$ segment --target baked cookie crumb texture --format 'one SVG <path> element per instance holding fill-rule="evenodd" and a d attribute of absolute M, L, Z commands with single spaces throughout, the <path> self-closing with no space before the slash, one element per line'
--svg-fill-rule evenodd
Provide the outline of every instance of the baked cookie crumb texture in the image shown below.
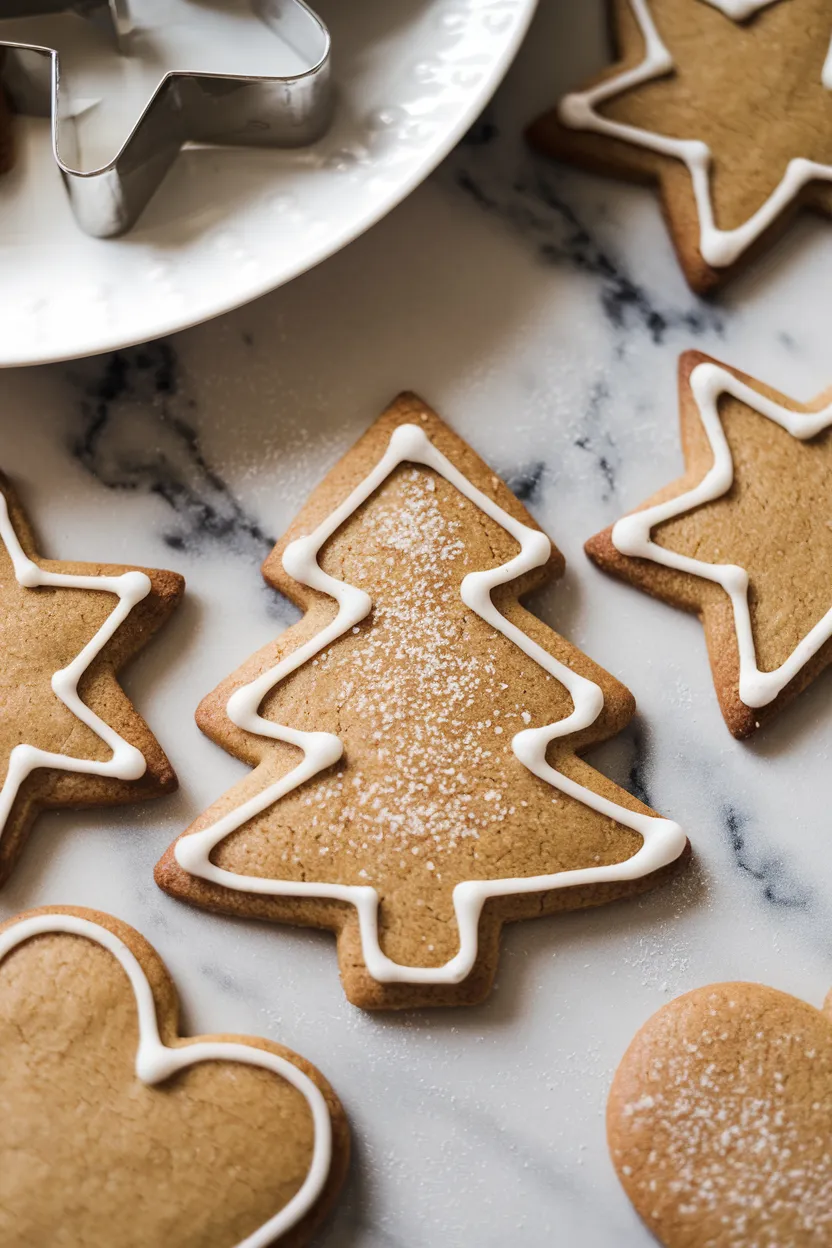
<path fill-rule="evenodd" d="M 36 554 L 33 536 L 10 484 L 0 476 L 0 645 L 3 655 L 0 690 L 0 883 L 7 877 L 41 808 L 117 804 L 159 796 L 176 788 L 176 775 L 155 739 L 118 684 L 116 672 L 145 645 L 167 619 L 183 595 L 184 581 L 174 572 L 45 560 Z"/>
<path fill-rule="evenodd" d="M 645 1024 L 629 1048 L 614 1079 L 606 1117 L 611 1155 L 622 1184 L 641 1218 L 667 1248 L 819 1248 L 832 1242 L 832 1017 L 828 1001 L 824 1013 L 782 992 L 756 984 L 734 983 L 701 988 L 667 1005 Z"/>
<path fill-rule="evenodd" d="M 303 620 L 254 657 L 204 701 L 197 718 L 205 733 L 256 769 L 190 827 L 156 867 L 159 885 L 183 899 L 230 913 L 335 929 L 345 990 L 352 1001 L 367 1008 L 472 1002 L 489 992 L 502 922 L 611 900 L 648 888 L 680 864 L 687 846 L 684 834 L 581 761 L 577 752 L 623 728 L 634 711 L 629 692 L 522 607 L 519 597 L 562 571 L 564 560 L 501 481 L 419 398 L 403 395 L 323 482 L 264 566 L 266 578 L 305 610 Z"/>
<path fill-rule="evenodd" d="M 683 270 L 692 288 L 704 293 L 719 284 L 778 235 L 801 205 L 832 212 L 832 65 L 828 0 L 612 0 L 613 34 L 621 60 L 582 89 L 565 96 L 557 109 L 538 120 L 530 129 L 531 141 L 544 151 L 599 171 L 659 183 L 666 218 Z"/>
<path fill-rule="evenodd" d="M 140 1248 L 161 1244 L 185 1248 L 257 1248 L 304 1245 L 336 1198 L 348 1165 L 349 1140 L 345 1117 L 335 1094 L 317 1070 L 287 1049 L 262 1039 L 223 1035 L 181 1039 L 177 1032 L 177 994 L 161 960 L 137 932 L 108 915 L 74 908 L 49 908 L 23 914 L 0 927 L 0 1150 L 3 1160 L 0 1238 L 5 1248 L 63 1243 L 94 1248 Z"/>
<path fill-rule="evenodd" d="M 588 553 L 600 567 L 674 605 L 699 613 L 704 625 L 714 682 L 725 720 L 735 737 L 747 737 L 784 706 L 832 662 L 832 526 L 829 522 L 829 501 L 832 496 L 832 390 L 803 405 L 702 354 L 690 351 L 680 359 L 680 419 L 687 474 L 586 544 Z"/>

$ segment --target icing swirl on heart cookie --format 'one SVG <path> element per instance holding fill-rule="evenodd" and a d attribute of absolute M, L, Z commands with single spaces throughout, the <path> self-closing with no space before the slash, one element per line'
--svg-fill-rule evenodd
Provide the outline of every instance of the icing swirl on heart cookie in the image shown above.
<path fill-rule="evenodd" d="M 362 952 L 368 972 L 380 983 L 459 984 L 469 975 L 477 959 L 479 917 L 488 898 L 639 879 L 679 859 L 686 845 L 685 835 L 675 822 L 628 809 L 588 789 L 549 765 L 545 756 L 551 742 L 589 728 L 599 717 L 605 701 L 600 687 L 554 658 L 502 614 L 492 600 L 492 591 L 547 563 L 552 547 L 546 535 L 518 521 L 476 487 L 441 453 L 419 426 L 404 423 L 395 430 L 381 459 L 359 485 L 311 534 L 290 544 L 283 554 L 283 567 L 295 580 L 328 596 L 338 604 L 338 614 L 324 629 L 254 681 L 234 691 L 227 704 L 228 719 L 245 731 L 299 747 L 304 759 L 292 771 L 208 827 L 181 837 L 174 850 L 177 863 L 193 876 L 245 893 L 288 897 L 328 898 L 353 904 L 358 913 Z M 517 542 L 520 552 L 501 567 L 467 574 L 459 591 L 466 606 L 569 690 L 573 712 L 554 724 L 522 730 L 512 738 L 512 751 L 526 768 L 548 784 L 605 817 L 639 833 L 644 843 L 632 857 L 620 863 L 520 878 L 462 881 L 453 888 L 453 905 L 459 933 L 459 953 L 439 967 L 406 966 L 392 960 L 380 948 L 378 922 L 379 894 L 372 886 L 273 879 L 239 874 L 212 863 L 211 852 L 231 833 L 340 759 L 344 750 L 338 735 L 322 732 L 305 732 L 272 722 L 258 713 L 265 697 L 286 677 L 327 649 L 369 615 L 374 604 L 367 592 L 325 573 L 317 559 L 324 544 L 383 483 L 404 462 L 427 466 L 446 480 Z"/>
<path fill-rule="evenodd" d="M 238 1243 L 234 1248 L 266 1248 L 297 1225 L 312 1209 L 321 1195 L 330 1172 L 332 1157 L 332 1129 L 329 1109 L 321 1091 L 307 1075 L 289 1060 L 265 1049 L 233 1041 L 205 1040 L 170 1048 L 161 1041 L 153 991 L 141 964 L 131 950 L 114 932 L 88 919 L 72 914 L 44 913 L 24 918 L 0 933 L 0 962 L 26 941 L 43 934 L 64 933 L 90 940 L 106 950 L 118 961 L 128 978 L 135 997 L 139 1035 L 135 1064 L 136 1078 L 148 1085 L 156 1085 L 193 1066 L 208 1062 L 233 1062 L 261 1068 L 285 1080 L 305 1098 L 313 1120 L 314 1142 L 311 1162 L 302 1186 L 282 1209 L 254 1232 Z"/>

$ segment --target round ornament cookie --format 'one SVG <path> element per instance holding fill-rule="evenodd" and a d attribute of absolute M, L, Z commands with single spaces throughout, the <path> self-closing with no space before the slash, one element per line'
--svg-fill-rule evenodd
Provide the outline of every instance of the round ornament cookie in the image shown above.
<path fill-rule="evenodd" d="M 827 0 L 612 0 L 611 13 L 618 63 L 560 101 L 559 107 L 532 125 L 530 140 L 544 152 L 579 163 L 593 170 L 659 185 L 664 212 L 682 268 L 692 289 L 705 293 L 723 282 L 751 257 L 769 247 L 801 206 L 832 213 L 832 24 Z"/>
<path fill-rule="evenodd" d="M 684 863 L 687 843 L 680 826 L 659 816 L 580 759 L 581 752 L 625 727 L 635 708 L 630 692 L 521 606 L 521 597 L 563 572 L 564 559 L 501 480 L 419 398 L 401 396 L 325 479 L 264 565 L 265 578 L 305 611 L 302 620 L 252 658 L 202 703 L 197 716 L 202 731 L 256 769 L 189 827 L 156 867 L 159 885 L 174 896 L 230 914 L 334 929 L 344 987 L 351 1002 L 369 1008 L 474 1003 L 488 994 L 495 971 L 502 923 L 628 897 L 654 885 Z"/>
<path fill-rule="evenodd" d="M 264 1039 L 224 1035 L 183 1038 L 177 1034 L 177 995 L 164 965 L 146 941 L 127 925 L 102 913 L 74 908 L 49 908 L 25 913 L 0 927 L 0 1183 L 0 1240 L 5 1248 L 63 1244 L 88 1248 L 230 1248 L 302 1247 L 335 1201 L 348 1165 L 349 1133 L 337 1098 L 319 1072 L 297 1055 Z"/>
<path fill-rule="evenodd" d="M 606 1113 L 611 1156 L 620 1179 L 638 1213 L 665 1248 L 826 1248 L 832 1241 L 832 993 L 822 1011 L 780 991 L 752 983 L 726 983 L 699 989 L 668 1004 L 649 1020 L 631 1043 L 615 1076 Z"/>

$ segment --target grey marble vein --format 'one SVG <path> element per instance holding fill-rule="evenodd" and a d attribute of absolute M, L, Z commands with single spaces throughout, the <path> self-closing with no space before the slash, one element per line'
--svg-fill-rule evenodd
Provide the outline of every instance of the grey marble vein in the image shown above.
<path fill-rule="evenodd" d="M 807 885 L 793 878 L 786 859 L 763 846 L 756 844 L 753 832 L 753 820 L 729 803 L 722 812 L 725 827 L 731 851 L 738 868 L 758 883 L 764 900 L 774 906 L 803 911 L 808 911 L 812 903 L 812 894 Z"/>
<path fill-rule="evenodd" d="M 588 204 L 581 202 L 581 177 L 547 159 L 525 151 L 512 132 L 505 141 L 493 114 L 479 121 L 446 164 L 442 178 L 467 196 L 478 208 L 504 222 L 543 263 L 559 267 L 568 266 L 595 280 L 604 316 L 615 330 L 637 328 L 645 331 L 657 346 L 681 331 L 695 339 L 706 331 L 721 332 L 722 319 L 718 311 L 690 294 L 681 307 L 670 304 L 664 296 L 633 275 L 627 262 L 607 236 L 603 219 L 595 220 Z"/>
<path fill-rule="evenodd" d="M 522 130 L 561 91 L 606 62 L 599 0 L 543 5 L 521 56 L 491 107 L 434 177 L 389 218 L 330 261 L 258 303 L 165 342 L 74 365 L 4 374 L 0 422 L 1 467 L 21 483 L 48 554 L 178 567 L 189 579 L 187 606 L 129 674 L 131 692 L 181 774 L 180 795 L 145 807 L 44 816 L 0 902 L 3 916 L 33 905 L 71 903 L 110 910 L 143 930 L 167 961 L 181 992 L 187 1030 L 268 1034 L 319 1064 L 345 1101 L 356 1140 L 354 1169 L 342 1204 L 319 1240 L 329 1248 L 551 1248 L 650 1248 L 651 1240 L 622 1194 L 606 1151 L 603 1112 L 612 1072 L 637 1028 L 671 996 L 713 981 L 757 979 L 819 1004 L 832 984 L 832 869 L 828 791 L 832 736 L 829 683 L 818 682 L 754 743 L 735 742 L 721 722 L 699 621 L 605 577 L 585 559 L 583 541 L 681 472 L 675 360 L 689 346 L 712 352 L 795 396 L 809 397 L 830 383 L 828 292 L 832 285 L 832 228 L 808 220 L 715 304 L 693 298 L 680 278 L 653 193 L 559 167 L 527 151 Z M 638 900 L 517 925 L 505 930 L 495 992 L 482 1008 L 367 1018 L 343 1001 L 331 935 L 223 919 L 175 902 L 154 888 L 152 866 L 173 838 L 246 770 L 199 734 L 192 717 L 200 698 L 295 617 L 287 604 L 264 592 L 257 565 L 319 480 L 397 390 L 420 390 L 506 481 L 567 556 L 566 575 L 535 598 L 531 608 L 634 691 L 640 712 L 625 731 L 589 754 L 588 761 L 647 804 L 684 825 L 695 855 L 683 878 Z"/>
<path fill-rule="evenodd" d="M 202 451 L 199 435 L 192 421 L 194 402 L 189 396 L 175 348 L 167 341 L 118 352 L 71 368 L 70 373 L 79 391 L 77 431 L 72 432 L 70 452 L 101 484 L 114 491 L 143 491 L 161 498 L 175 515 L 176 523 L 164 531 L 164 541 L 173 550 L 192 553 L 212 543 L 229 543 L 237 553 L 263 558 L 275 543 L 254 517 L 250 515 Z"/>

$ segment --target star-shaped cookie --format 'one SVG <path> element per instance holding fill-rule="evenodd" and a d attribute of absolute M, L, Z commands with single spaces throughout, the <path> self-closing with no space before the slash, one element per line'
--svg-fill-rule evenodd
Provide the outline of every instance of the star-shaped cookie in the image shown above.
<path fill-rule="evenodd" d="M 807 404 L 798 404 L 766 386 L 699 353 L 690 351 L 680 359 L 680 414 L 687 474 L 586 544 L 587 553 L 602 568 L 668 602 L 701 615 L 705 631 L 714 681 L 725 721 L 735 737 L 747 737 L 811 682 L 832 659 L 832 390 Z"/>
<path fill-rule="evenodd" d="M 583 89 L 563 98 L 557 110 L 536 121 L 529 134 L 536 147 L 600 171 L 659 183 L 665 214 L 683 270 L 692 289 L 704 293 L 723 282 L 739 265 L 770 243 L 801 205 L 832 213 L 832 56 L 830 52 L 832 13 L 824 0 L 612 0 L 614 38 L 622 60 Z"/>
<path fill-rule="evenodd" d="M 0 883 L 8 876 L 40 808 L 124 803 L 159 796 L 176 788 L 176 776 L 156 740 L 119 685 L 115 673 L 146 644 L 175 608 L 184 590 L 184 580 L 173 572 L 45 560 L 36 555 L 33 536 L 10 484 L 0 476 L 0 792 Z"/>

